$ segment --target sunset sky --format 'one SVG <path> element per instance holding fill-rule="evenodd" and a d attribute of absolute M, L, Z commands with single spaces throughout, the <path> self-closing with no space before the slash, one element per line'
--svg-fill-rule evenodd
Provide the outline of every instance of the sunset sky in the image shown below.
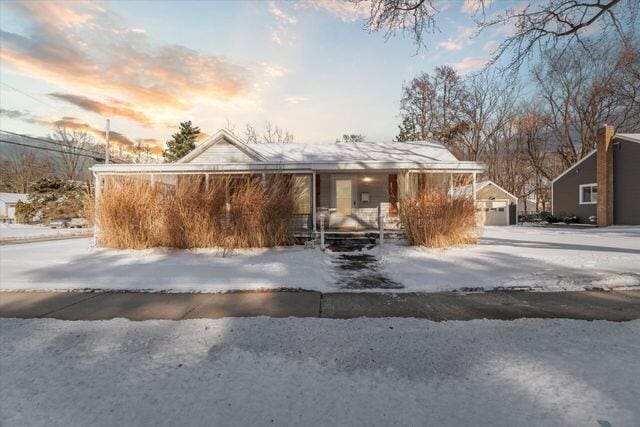
<path fill-rule="evenodd" d="M 499 27 L 474 39 L 474 2 L 442 1 L 439 25 L 441 32 L 427 38 L 428 49 L 417 52 L 412 40 L 400 36 L 386 40 L 383 34 L 370 34 L 363 29 L 364 10 L 349 4 L 328 0 L 313 2 L 219 2 L 0 2 L 0 79 L 1 129 L 38 136 L 47 135 L 56 123 L 98 135 L 109 116 L 115 140 L 126 145 L 138 141 L 163 144 L 181 121 L 191 120 L 209 134 L 231 123 L 242 137 L 246 122 L 259 126 L 267 120 L 292 132 L 297 142 L 328 142 L 345 133 L 363 133 L 371 140 L 389 140 L 397 133 L 398 111 L 402 84 L 421 71 L 431 72 L 436 65 L 450 64 L 464 74 L 481 68 L 506 30 Z M 485 13 L 497 13 L 495 4 Z M 501 9 L 510 5 L 500 2 Z"/>

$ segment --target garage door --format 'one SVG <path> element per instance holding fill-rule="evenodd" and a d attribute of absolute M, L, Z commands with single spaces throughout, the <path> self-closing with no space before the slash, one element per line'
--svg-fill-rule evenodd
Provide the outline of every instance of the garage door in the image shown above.
<path fill-rule="evenodd" d="M 490 200 L 483 200 L 478 203 L 479 207 L 484 210 L 485 225 L 509 225 L 508 214 L 508 201 Z"/>
<path fill-rule="evenodd" d="M 8 218 L 15 218 L 15 205 L 8 205 L 7 208 L 7 214 Z"/>

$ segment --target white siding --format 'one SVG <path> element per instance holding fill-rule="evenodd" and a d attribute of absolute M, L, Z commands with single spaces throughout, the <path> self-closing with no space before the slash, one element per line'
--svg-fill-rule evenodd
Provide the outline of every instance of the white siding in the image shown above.
<path fill-rule="evenodd" d="M 225 141 L 222 140 L 208 148 L 208 149 L 189 162 L 196 164 L 221 163 L 232 163 L 251 162 L 256 160 L 246 154 L 236 146 Z"/>

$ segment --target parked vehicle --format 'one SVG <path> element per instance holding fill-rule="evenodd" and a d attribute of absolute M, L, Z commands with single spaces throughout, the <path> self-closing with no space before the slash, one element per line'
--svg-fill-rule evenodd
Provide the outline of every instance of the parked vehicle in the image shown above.
<path fill-rule="evenodd" d="M 69 222 L 71 218 L 58 218 L 49 222 L 49 226 L 52 228 L 67 228 Z"/>
<path fill-rule="evenodd" d="M 88 222 L 83 218 L 75 217 L 77 218 L 63 217 L 64 218 L 59 218 L 51 221 L 48 225 L 52 228 L 83 228 L 88 226 Z"/>
<path fill-rule="evenodd" d="M 88 226 L 88 222 L 83 218 L 71 218 L 67 225 L 70 228 L 84 228 Z"/>

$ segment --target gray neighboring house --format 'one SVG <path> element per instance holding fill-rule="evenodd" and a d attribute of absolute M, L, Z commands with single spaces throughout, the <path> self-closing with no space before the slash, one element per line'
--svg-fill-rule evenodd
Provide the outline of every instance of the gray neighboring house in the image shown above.
<path fill-rule="evenodd" d="M 626 225 L 640 225 L 640 134 L 614 134 L 612 127 L 608 126 L 599 130 L 597 148 L 552 181 L 552 211 L 553 215 L 570 214 L 577 215 L 579 223 L 590 223 L 590 217 L 596 218 L 599 227 L 613 224 Z"/>
<path fill-rule="evenodd" d="M 17 202 L 20 201 L 26 202 L 28 195 L 21 193 L 0 193 L 0 219 L 4 219 L 15 220 L 15 207 Z"/>

